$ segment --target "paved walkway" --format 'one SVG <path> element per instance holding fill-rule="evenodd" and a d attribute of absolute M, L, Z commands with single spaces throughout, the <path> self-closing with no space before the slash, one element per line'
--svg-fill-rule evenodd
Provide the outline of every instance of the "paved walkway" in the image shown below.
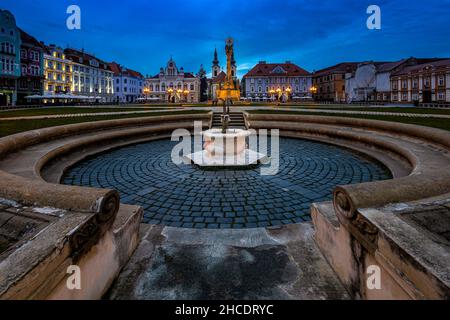
<path fill-rule="evenodd" d="M 140 244 L 127 265 L 122 271 L 105 298 L 109 299 L 184 300 L 209 299 L 216 300 L 242 300 L 287 299 L 306 300 L 349 299 L 350 297 L 318 249 L 314 241 L 314 230 L 309 222 L 272 229 L 222 230 L 194 229 L 186 229 L 148 225 L 143 225 L 141 230 L 142 238 Z"/>
<path fill-rule="evenodd" d="M 312 113 L 342 114 L 355 115 L 395 116 L 418 118 L 437 118 L 450 119 L 450 115 L 442 114 L 423 114 L 419 113 L 397 112 L 364 111 L 350 110 L 322 109 L 301 108 L 297 107 L 256 106 L 245 107 L 247 106 L 232 107 L 234 111 L 265 110 L 275 110 L 299 112 Z M 206 106 L 204 107 L 186 107 L 138 111 L 140 110 L 113 112 L 83 113 L 46 115 L 32 116 L 24 116 L 16 117 L 0 118 L 0 121 L 34 120 L 45 119 L 80 117 L 109 116 L 114 116 L 140 114 L 148 114 L 162 112 L 175 112 L 185 110 L 201 110 L 218 112 L 222 112 L 222 107 L 216 107 Z"/>

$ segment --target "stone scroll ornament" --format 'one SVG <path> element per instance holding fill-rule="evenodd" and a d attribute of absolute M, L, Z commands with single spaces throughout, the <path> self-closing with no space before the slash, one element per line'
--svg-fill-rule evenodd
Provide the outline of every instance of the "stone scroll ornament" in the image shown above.
<path fill-rule="evenodd" d="M 69 242 L 71 250 L 71 256 L 75 263 L 77 259 L 89 250 L 92 246 L 96 245 L 101 238 L 105 233 L 105 232 L 111 228 L 114 221 L 120 205 L 120 198 L 118 192 L 111 190 L 104 196 L 96 201 L 95 205 L 93 206 L 92 211 L 95 212 L 86 222 L 69 235 Z"/>
<path fill-rule="evenodd" d="M 355 238 L 357 238 L 369 252 L 373 253 L 377 248 L 378 229 L 362 215 L 358 211 L 357 207 L 352 199 L 351 194 L 346 190 L 345 187 L 337 187 L 334 192 L 334 199 L 333 204 L 339 220 L 342 224 L 346 226 Z"/>

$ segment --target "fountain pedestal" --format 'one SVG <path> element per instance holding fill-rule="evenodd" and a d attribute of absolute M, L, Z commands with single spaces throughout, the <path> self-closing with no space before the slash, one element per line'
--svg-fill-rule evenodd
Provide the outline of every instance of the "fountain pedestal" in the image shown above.
<path fill-rule="evenodd" d="M 251 133 L 247 130 L 237 129 L 229 129 L 223 134 L 221 129 L 210 129 L 202 133 L 204 139 L 203 150 L 189 155 L 187 157 L 191 162 L 201 167 L 240 167 L 253 166 L 266 159 L 266 155 L 260 153 L 247 148 L 247 137 L 249 137 Z"/>

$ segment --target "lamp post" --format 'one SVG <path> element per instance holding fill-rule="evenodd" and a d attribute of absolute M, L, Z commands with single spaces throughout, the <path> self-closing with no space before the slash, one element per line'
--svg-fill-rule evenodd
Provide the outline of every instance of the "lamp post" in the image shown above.
<path fill-rule="evenodd" d="M 288 89 L 287 87 L 285 91 L 286 93 L 287 101 L 289 101 L 290 95 L 292 91 L 290 87 L 288 87 Z"/>
<path fill-rule="evenodd" d="M 282 90 L 281 88 L 277 88 L 276 91 L 276 92 L 278 96 L 277 98 L 278 102 L 280 102 L 282 94 Z"/>
<path fill-rule="evenodd" d="M 312 96 L 314 100 L 314 96 L 317 92 L 317 87 L 316 87 L 313 85 L 310 89 L 310 91 L 312 95 Z"/>
<path fill-rule="evenodd" d="M 169 96 L 169 102 L 171 102 L 172 97 L 174 90 L 172 88 L 168 88 L 167 91 L 167 92 Z"/>
<path fill-rule="evenodd" d="M 269 92 L 272 102 L 276 99 L 274 97 L 276 92 L 274 89 L 270 89 Z"/>
<path fill-rule="evenodd" d="M 188 103 L 187 98 L 190 92 L 188 91 L 190 90 L 185 89 L 183 92 L 183 94 L 185 98 L 185 102 L 187 103 L 187 101 Z"/>
<path fill-rule="evenodd" d="M 176 97 L 179 103 L 180 101 L 181 103 L 181 95 L 183 92 L 183 90 L 179 89 L 176 91 Z"/>

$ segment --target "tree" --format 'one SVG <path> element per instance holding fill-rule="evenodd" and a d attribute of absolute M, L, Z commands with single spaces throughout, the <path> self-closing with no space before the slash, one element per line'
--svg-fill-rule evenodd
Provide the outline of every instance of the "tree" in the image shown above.
<path fill-rule="evenodd" d="M 208 96 L 207 92 L 208 88 L 208 83 L 207 79 L 206 72 L 203 67 L 203 65 L 201 65 L 198 75 L 200 79 L 200 102 L 203 102 L 208 100 Z"/>

